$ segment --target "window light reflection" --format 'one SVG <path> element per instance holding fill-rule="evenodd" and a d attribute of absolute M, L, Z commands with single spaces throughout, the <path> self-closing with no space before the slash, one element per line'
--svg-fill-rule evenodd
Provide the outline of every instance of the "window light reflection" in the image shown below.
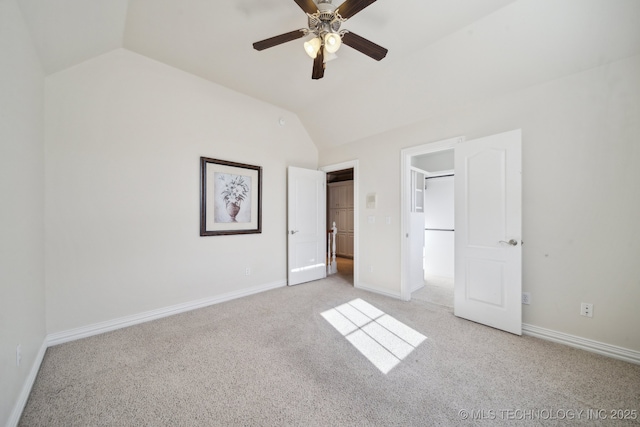
<path fill-rule="evenodd" d="M 326 265 L 323 263 L 319 263 L 321 264 L 316 264 L 303 267 L 302 267 L 291 269 L 291 272 L 299 272 L 303 271 L 312 270 L 320 268 L 326 268 Z"/>
<path fill-rule="evenodd" d="M 386 374 L 403 360 L 421 343 L 428 338 L 361 299 L 356 299 L 321 313 L 324 318 L 382 372 Z"/>

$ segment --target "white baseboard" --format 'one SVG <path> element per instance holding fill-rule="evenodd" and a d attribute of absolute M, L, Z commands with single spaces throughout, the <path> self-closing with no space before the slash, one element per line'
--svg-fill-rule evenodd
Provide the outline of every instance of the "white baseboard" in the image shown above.
<path fill-rule="evenodd" d="M 535 326 L 527 324 L 522 324 L 522 330 L 523 334 L 555 342 L 596 353 L 613 358 L 636 364 L 640 364 L 640 351 L 636 351 L 584 338 Z"/>
<path fill-rule="evenodd" d="M 386 290 L 382 290 L 365 283 L 361 282 L 359 282 L 354 286 L 355 288 L 375 293 L 389 297 L 397 299 L 401 299 L 401 296 L 399 292 L 394 292 Z"/>
<path fill-rule="evenodd" d="M 265 284 L 242 290 L 180 304 L 123 317 L 51 334 L 47 335 L 47 345 L 52 346 L 92 336 L 130 326 L 189 311 L 224 302 L 273 289 L 286 286 L 286 281 L 279 281 L 271 283 Z"/>
<path fill-rule="evenodd" d="M 286 286 L 286 281 L 278 281 L 242 290 L 171 306 L 124 317 L 47 335 L 37 355 L 30 372 L 25 381 L 18 399 L 13 409 L 6 426 L 11 427 L 17 426 L 31 391 L 45 354 L 47 348 L 56 345 L 118 329 L 153 320 L 224 302 L 281 287 Z"/>
<path fill-rule="evenodd" d="M 56 345 L 149 321 L 224 302 L 277 288 L 286 286 L 286 281 L 279 281 L 238 291 L 154 310 L 69 330 L 48 335 L 42 344 L 7 423 L 7 427 L 17 426 L 41 365 L 47 348 Z M 523 334 L 563 344 L 640 365 L 640 352 L 592 340 L 523 323 L 522 328 Z M 364 283 L 359 283 L 356 288 L 398 299 L 402 298 L 399 293 L 381 290 Z"/>
<path fill-rule="evenodd" d="M 29 396 L 39 370 L 47 348 L 47 342 L 45 338 L 38 352 L 23 386 L 7 423 L 7 427 L 13 427 L 17 426 Z"/>

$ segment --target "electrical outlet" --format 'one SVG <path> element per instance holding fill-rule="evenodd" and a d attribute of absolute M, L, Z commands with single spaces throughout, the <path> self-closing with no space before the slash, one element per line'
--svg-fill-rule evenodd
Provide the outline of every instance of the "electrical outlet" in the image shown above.
<path fill-rule="evenodd" d="M 246 267 L 245 270 L 245 275 L 247 276 L 251 275 L 251 269 L 250 267 Z"/>
<path fill-rule="evenodd" d="M 580 314 L 583 316 L 589 317 L 593 317 L 593 304 L 589 303 L 581 303 L 581 309 Z"/>
<path fill-rule="evenodd" d="M 531 296 L 529 292 L 523 292 L 522 295 L 522 304 L 529 305 L 531 302 Z"/>
<path fill-rule="evenodd" d="M 18 344 L 16 350 L 16 366 L 19 367 L 21 363 L 22 356 L 21 349 L 21 344 Z"/>

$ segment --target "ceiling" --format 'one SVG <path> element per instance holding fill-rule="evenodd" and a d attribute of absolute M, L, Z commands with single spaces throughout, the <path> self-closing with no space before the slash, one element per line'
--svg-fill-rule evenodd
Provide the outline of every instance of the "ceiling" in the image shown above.
<path fill-rule="evenodd" d="M 303 51 L 301 39 L 259 52 L 252 48 L 252 43 L 279 34 L 306 27 L 306 16 L 293 0 L 17 0 L 46 72 L 51 74 L 115 49 L 124 48 L 290 111 L 299 117 L 314 142 L 321 149 L 358 140 L 440 115 L 451 110 L 640 53 L 640 0 L 378 0 L 341 26 L 388 49 L 387 57 L 378 62 L 344 45 L 338 52 L 338 59 L 328 62 L 323 80 L 311 80 L 312 61 Z M 336 6 L 344 0 L 334 0 Z"/>

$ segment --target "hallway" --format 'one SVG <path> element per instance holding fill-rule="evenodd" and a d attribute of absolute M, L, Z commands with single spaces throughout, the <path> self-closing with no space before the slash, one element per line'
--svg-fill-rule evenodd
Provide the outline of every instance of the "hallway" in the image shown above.
<path fill-rule="evenodd" d="M 337 274 L 353 286 L 354 282 L 353 278 L 354 268 L 354 260 L 349 258 L 340 257 L 336 257 L 337 268 L 338 272 Z"/>

